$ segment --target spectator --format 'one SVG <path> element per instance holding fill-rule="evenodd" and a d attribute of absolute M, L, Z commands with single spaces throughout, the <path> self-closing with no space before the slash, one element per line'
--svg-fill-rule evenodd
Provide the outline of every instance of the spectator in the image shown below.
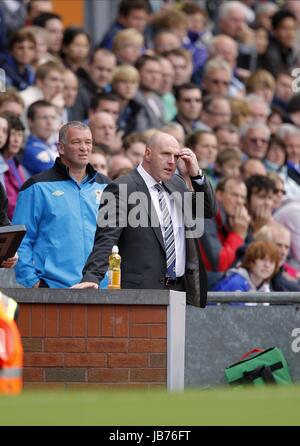
<path fill-rule="evenodd" d="M 239 179 L 241 175 L 240 171 L 242 164 L 242 154 L 239 150 L 232 148 L 228 147 L 219 152 L 216 159 L 215 164 L 215 173 L 217 176 L 217 178 L 222 178 L 227 177 L 235 179 Z"/>
<path fill-rule="evenodd" d="M 253 95 L 259 96 L 269 104 L 271 103 L 275 92 L 275 80 L 273 76 L 266 70 L 259 69 L 252 73 L 249 77 L 246 82 L 246 91 L 248 95 Z"/>
<path fill-rule="evenodd" d="M 300 129 L 293 125 L 289 124 L 283 124 L 278 131 L 278 135 L 284 143 L 287 155 L 287 168 L 288 166 L 287 174 L 299 187 L 300 185 L 300 143 L 299 139 L 300 135 Z M 288 194 L 289 198 L 293 197 L 289 194 Z"/>
<path fill-rule="evenodd" d="M 184 147 L 185 139 L 184 129 L 183 128 L 179 123 L 175 122 L 169 122 L 162 127 L 161 131 L 170 135 L 174 137 L 177 141 L 180 147 Z"/>
<path fill-rule="evenodd" d="M 7 226 L 11 224 L 11 223 L 7 216 L 7 204 L 8 202 L 4 187 L 3 186 L 1 182 L 0 183 L 0 226 Z M 18 260 L 18 256 L 16 253 L 15 256 L 1 262 L 1 267 L 4 268 L 14 268 Z M 1 125 L 0 123 L 0 127 L 1 129 Z"/>
<path fill-rule="evenodd" d="M 176 88 L 175 93 L 176 104 L 177 110 L 177 114 L 173 121 L 181 124 L 184 129 L 186 135 L 187 135 L 197 129 L 204 128 L 200 121 L 200 115 L 202 108 L 202 94 L 200 88 L 194 84 L 190 83 L 186 83 L 181 85 Z"/>
<path fill-rule="evenodd" d="M 180 48 L 164 53 L 164 55 L 172 64 L 174 71 L 174 86 L 177 87 L 183 84 L 190 82 L 193 68 L 192 61 L 192 56 L 185 48 Z"/>
<path fill-rule="evenodd" d="M 241 176 L 244 181 L 253 176 L 253 175 L 257 175 L 266 176 L 267 173 L 264 165 L 260 160 L 252 158 L 248 158 L 250 159 L 245 160 L 242 165 L 241 168 Z"/>
<path fill-rule="evenodd" d="M 6 87 L 13 87 L 20 91 L 25 89 L 34 83 L 35 76 L 31 64 L 34 58 L 34 54 L 36 45 L 33 35 L 24 28 L 23 28 L 13 34 L 9 42 L 9 53 L 2 55 L 0 59 L 0 66 L 5 70 L 6 78 Z"/>
<path fill-rule="evenodd" d="M 272 214 L 273 202 L 273 198 L 275 187 L 275 182 L 266 176 L 260 175 L 254 175 L 249 177 L 245 182 L 247 189 L 247 205 L 248 211 L 251 217 L 251 229 L 254 233 L 258 230 L 264 225 L 271 223 L 273 221 Z"/>
<path fill-rule="evenodd" d="M 31 33 L 36 43 L 36 49 L 34 53 L 34 57 L 31 63 L 31 65 L 36 73 L 38 66 L 45 63 L 51 61 L 59 63 L 59 59 L 54 56 L 48 51 L 49 47 L 49 43 L 50 39 L 48 31 L 44 28 L 37 26 L 32 25 L 26 27 L 27 31 Z"/>
<path fill-rule="evenodd" d="M 287 108 L 288 118 L 291 123 L 295 125 L 299 128 L 300 126 L 300 94 L 295 94 L 289 101 L 287 105 Z"/>
<path fill-rule="evenodd" d="M 64 123 L 75 120 L 79 120 L 82 118 L 76 109 L 75 104 L 78 93 L 79 86 L 79 82 L 77 76 L 70 69 L 66 69 L 63 76 L 64 84 L 63 96 L 64 108 L 63 112 L 62 121 Z"/>
<path fill-rule="evenodd" d="M 211 128 L 211 129 L 215 129 L 215 127 L 225 124 L 229 124 L 231 119 L 231 111 L 230 104 L 229 100 L 221 95 L 214 94 L 216 95 L 208 95 L 204 97 L 203 104 L 203 108 L 200 116 L 202 123 Z"/>
<path fill-rule="evenodd" d="M 243 245 L 247 235 L 250 219 L 246 206 L 247 191 L 244 183 L 240 179 L 227 178 L 221 179 L 216 188 L 216 196 L 218 204 L 218 212 L 215 218 L 210 220 L 205 220 L 205 231 L 199 242 L 200 251 L 207 271 L 225 271 L 236 261 L 236 252 L 239 247 Z"/>
<path fill-rule="evenodd" d="M 291 11 L 280 10 L 272 16 L 272 34 L 269 45 L 265 54 L 261 58 L 260 67 L 268 70 L 275 78 L 282 70 L 291 69 L 297 65 L 297 61 L 294 48 L 295 44 L 297 25 L 297 21 L 296 17 Z"/>
<path fill-rule="evenodd" d="M 290 250 L 291 242 L 291 235 L 290 231 L 280 224 L 274 221 L 271 225 L 264 226 L 255 234 L 255 240 L 267 240 L 273 242 L 277 247 L 280 255 L 279 270 L 273 277 L 271 281 L 272 290 L 277 291 L 300 291 L 300 273 L 287 262 L 287 258 Z"/>
<path fill-rule="evenodd" d="M 127 157 L 123 155 L 119 154 L 114 154 L 110 159 L 108 164 L 108 168 L 109 178 L 113 179 L 114 180 L 122 176 L 126 175 L 134 169 L 134 166 L 131 160 Z"/>
<path fill-rule="evenodd" d="M 222 3 L 219 12 L 219 20 L 218 24 L 219 32 L 223 33 L 231 37 L 237 41 L 241 44 L 250 45 L 253 43 L 254 38 L 253 31 L 248 27 L 247 22 L 249 19 L 253 19 L 254 15 L 250 9 L 244 4 L 239 1 L 227 1 Z"/>
<path fill-rule="evenodd" d="M 267 151 L 266 156 L 264 160 L 264 164 L 268 171 L 280 172 L 287 169 L 285 165 L 287 160 L 287 155 L 285 145 L 282 139 L 275 134 L 271 136 L 269 143 Z"/>
<path fill-rule="evenodd" d="M 64 84 L 64 74 L 65 70 L 63 66 L 60 62 L 50 61 L 39 66 L 36 73 L 36 78 L 35 85 L 28 87 L 20 93 L 25 105 L 26 111 L 31 104 L 39 100 L 45 100 L 52 103 L 54 106 L 58 106 L 62 110 L 64 106 L 63 94 Z"/>
<path fill-rule="evenodd" d="M 66 67 L 70 69 L 76 74 L 80 74 L 81 70 L 86 69 L 88 62 L 89 55 L 91 44 L 90 36 L 84 29 L 77 27 L 69 27 L 65 29 L 62 42 L 62 58 L 64 63 Z"/>
<path fill-rule="evenodd" d="M 63 31 L 64 29 L 62 19 L 60 15 L 50 12 L 45 12 L 36 17 L 32 22 L 32 25 L 39 26 L 46 29 L 49 34 L 49 50 L 52 55 L 59 57 L 62 46 L 63 36 Z"/>
<path fill-rule="evenodd" d="M 113 91 L 118 95 L 120 103 L 121 111 L 117 123 L 118 127 L 124 132 L 124 136 L 135 130 L 137 118 L 138 114 L 142 108 L 142 104 L 136 100 L 136 94 L 138 90 L 140 76 L 138 71 L 133 67 L 128 65 L 124 65 L 116 68 L 113 75 L 112 84 Z"/>
<path fill-rule="evenodd" d="M 88 109 L 93 96 L 98 93 L 109 92 L 111 89 L 110 85 L 114 69 L 116 65 L 116 59 L 114 54 L 105 49 L 96 49 L 91 56 L 91 61 L 86 71 L 80 71 L 80 87 L 75 106 L 77 110 L 80 110 L 80 113 L 86 120 L 88 115 Z"/>
<path fill-rule="evenodd" d="M 227 148 L 231 148 L 235 149 L 239 151 L 240 149 L 240 141 L 238 129 L 234 125 L 229 123 L 230 124 L 222 124 L 214 127 L 214 132 L 217 137 L 218 141 L 218 148 L 219 152 Z"/>
<path fill-rule="evenodd" d="M 289 101 L 293 95 L 293 91 L 292 86 L 293 78 L 288 71 L 282 71 L 277 74 L 276 81 L 275 91 L 272 103 L 272 105 L 278 107 L 284 114 L 287 110 L 287 106 Z"/>
<path fill-rule="evenodd" d="M 105 34 L 99 46 L 111 50 L 112 48 L 112 44 L 114 36 L 121 30 L 128 28 L 132 28 L 136 30 L 142 34 L 144 34 L 145 27 L 147 22 L 149 10 L 149 3 L 145 0 L 123 0 L 119 3 L 118 16 L 116 22 L 112 24 L 108 31 Z"/>
<path fill-rule="evenodd" d="M 118 32 L 115 36 L 113 40 L 112 51 L 116 56 L 118 64 L 125 64 L 134 65 L 140 56 L 141 56 L 144 45 L 144 39 L 143 35 L 134 29 L 129 28 Z"/>
<path fill-rule="evenodd" d="M 153 40 L 153 47 L 156 54 L 159 55 L 175 50 L 179 49 L 181 46 L 181 41 L 179 37 L 173 32 L 166 29 L 161 29 L 155 33 Z"/>
<path fill-rule="evenodd" d="M 242 151 L 250 158 L 258 159 L 259 160 L 263 160 L 266 154 L 270 137 L 270 130 L 265 124 L 261 123 L 251 123 L 244 126 L 241 130 L 241 141 Z"/>
<path fill-rule="evenodd" d="M 94 144 L 97 145 L 103 144 L 107 145 L 110 149 L 110 153 L 119 153 L 121 150 L 120 141 L 116 139 L 116 126 L 114 118 L 108 113 L 104 112 L 97 112 L 90 117 L 89 126 L 91 130 Z"/>
<path fill-rule="evenodd" d="M 97 173 L 88 163 L 92 147 L 92 139 L 90 129 L 85 125 L 78 122 L 71 122 L 60 128 L 58 149 L 60 155 L 51 169 L 29 179 L 23 186 L 18 199 L 14 217 L 14 224 L 26 224 L 27 232 L 20 246 L 19 251 L 20 260 L 16 272 L 17 281 L 27 288 L 67 288 L 80 280 L 82 268 L 92 247 L 96 225 L 97 214 L 100 202 L 100 197 L 109 180 L 102 175 Z"/>
<path fill-rule="evenodd" d="M 9 112 L 15 115 L 16 116 L 20 117 L 23 115 L 24 109 L 24 103 L 20 95 L 15 89 L 11 88 L 10 87 L 7 91 L 0 94 L 0 114 L 4 113 L 5 112 Z"/>
<path fill-rule="evenodd" d="M 44 13 L 52 13 L 53 11 L 53 7 L 52 0 L 29 0 L 27 4 L 27 10 L 26 25 L 31 24 L 34 19 L 40 15 Z"/>
<path fill-rule="evenodd" d="M 249 106 L 246 100 L 242 98 L 238 98 L 236 97 L 234 98 L 230 98 L 231 118 L 231 123 L 239 129 L 240 129 L 245 125 L 250 122 L 250 113 Z"/>
<path fill-rule="evenodd" d="M 214 291 L 254 291 L 269 292 L 272 290 L 270 281 L 277 272 L 279 268 L 279 263 L 280 259 L 278 249 L 274 243 L 266 241 L 257 241 L 250 244 L 246 251 L 240 267 L 230 269 L 224 278 L 219 281 L 214 287 Z"/>
<path fill-rule="evenodd" d="M 264 3 L 258 5 L 257 4 L 255 21 L 256 25 L 262 26 L 266 31 L 271 32 L 272 26 L 272 17 L 279 9 L 277 5 L 268 1 Z"/>
<path fill-rule="evenodd" d="M 160 61 L 162 77 L 159 89 L 160 98 L 164 106 L 165 114 L 165 119 L 167 122 L 171 121 L 175 118 L 177 111 L 176 105 L 176 101 L 173 92 L 173 84 L 175 75 L 173 66 L 169 60 L 165 57 L 160 57 Z"/>
<path fill-rule="evenodd" d="M 105 112 L 109 114 L 114 118 L 115 122 L 117 122 L 120 114 L 120 106 L 121 106 L 119 98 L 115 93 L 103 93 L 93 96 L 90 105 L 88 114 L 90 119 L 92 115 L 101 111 Z"/>
<path fill-rule="evenodd" d="M 1 148 L 0 144 L 0 179 L 5 189 L 8 199 L 8 209 L 7 214 L 9 219 L 12 219 L 16 203 L 19 190 L 25 181 L 26 175 L 19 161 L 17 156 L 22 148 L 24 141 L 24 134 L 25 128 L 20 118 L 13 115 L 6 114 L 6 118 L 8 122 L 8 134 L 6 143 Z"/>
<path fill-rule="evenodd" d="M 300 210 L 300 205 L 299 200 L 294 200 L 286 202 L 275 214 L 274 218 L 277 222 L 281 224 L 291 232 L 291 238 L 292 236 L 291 244 L 291 248 L 290 253 L 293 267 L 294 265 L 300 271 L 300 226 L 299 222 Z"/>
<path fill-rule="evenodd" d="M 201 86 L 203 88 L 205 95 L 212 94 L 217 94 L 223 96 L 228 95 L 229 91 L 230 82 L 232 75 L 232 70 L 229 64 L 221 58 L 217 57 L 208 61 L 204 69 L 203 76 L 203 80 Z"/>
<path fill-rule="evenodd" d="M 96 171 L 106 176 L 108 176 L 108 160 L 107 153 L 106 153 L 98 146 L 93 146 L 92 152 L 90 155 L 90 163 L 95 170 Z"/>
<path fill-rule="evenodd" d="M 272 210 L 273 212 L 280 208 L 282 206 L 286 193 L 284 186 L 284 180 L 275 172 L 267 172 L 267 177 L 274 181 L 275 185 L 275 187 L 273 197 L 273 206 Z"/>
<path fill-rule="evenodd" d="M 132 163 L 134 167 L 137 167 L 143 160 L 145 153 L 146 144 L 146 140 L 143 134 L 144 133 L 133 133 L 125 137 L 123 142 L 124 154 Z"/>
<path fill-rule="evenodd" d="M 164 108 L 162 103 L 158 94 L 162 78 L 161 71 L 161 66 L 159 60 L 156 56 L 143 55 L 137 60 L 136 67 L 140 75 L 140 87 L 136 95 L 135 99 L 141 104 L 142 108 L 136 119 L 135 126 L 135 131 L 144 131 L 150 128 L 161 128 L 164 123 Z"/>
<path fill-rule="evenodd" d="M 255 94 L 251 94 L 246 96 L 246 100 L 249 106 L 249 115 L 251 122 L 261 123 L 266 124 L 267 122 L 268 117 L 270 113 L 270 108 L 267 102 L 260 96 Z"/>
<path fill-rule="evenodd" d="M 283 112 L 276 106 L 272 106 L 271 109 L 270 113 L 267 120 L 267 124 L 270 129 L 271 133 L 271 135 L 275 135 L 279 129 L 285 118 Z"/>
<path fill-rule="evenodd" d="M 49 102 L 43 100 L 32 103 L 27 112 L 27 117 L 30 130 L 30 134 L 26 141 L 22 163 L 23 165 L 30 175 L 36 174 L 53 166 L 55 160 L 58 155 L 56 144 L 50 142 L 54 137 L 57 130 L 58 116 L 55 107 Z"/>
<path fill-rule="evenodd" d="M 190 148 L 195 154 L 200 168 L 205 169 L 207 173 L 212 172 L 218 152 L 217 139 L 212 131 L 201 130 L 197 130 L 189 135 L 186 139 L 186 146 Z"/>

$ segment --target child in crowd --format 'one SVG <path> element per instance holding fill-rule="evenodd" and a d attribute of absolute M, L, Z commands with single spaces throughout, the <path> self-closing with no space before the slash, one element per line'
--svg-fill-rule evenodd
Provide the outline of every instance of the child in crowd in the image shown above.
<path fill-rule="evenodd" d="M 236 268 L 229 269 L 225 277 L 222 278 L 214 287 L 213 291 L 257 291 L 270 292 L 270 281 L 273 276 L 279 270 L 280 255 L 277 247 L 274 243 L 267 241 L 256 241 L 251 243 L 247 249 L 244 257 L 240 266 Z"/>

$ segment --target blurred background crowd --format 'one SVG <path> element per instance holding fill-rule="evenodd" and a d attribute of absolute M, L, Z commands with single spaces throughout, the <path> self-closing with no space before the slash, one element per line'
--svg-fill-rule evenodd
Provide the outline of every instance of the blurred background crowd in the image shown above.
<path fill-rule="evenodd" d="M 93 149 L 90 160 L 93 167 L 113 180 L 135 168 L 143 158 L 146 140 L 159 129 L 174 136 L 182 147 L 189 147 L 194 151 L 199 163 L 214 185 L 219 206 L 217 217 L 205 222 L 205 232 L 198 245 L 209 276 L 209 290 L 230 290 L 300 291 L 300 0 L 185 1 L 157 0 L 86 1 L 84 6 L 93 22 L 101 24 L 96 30 L 83 21 L 66 27 L 66 19 L 55 10 L 55 0 L 2 0 L 0 4 L 0 179 L 8 196 L 8 216 L 12 220 L 19 189 L 27 178 L 53 166 L 57 154 L 57 134 L 62 124 L 75 120 L 88 124 L 93 135 Z M 107 15 L 108 7 L 111 12 L 110 20 L 104 26 L 101 11 Z M 190 188 L 190 181 L 179 163 L 178 170 Z"/>

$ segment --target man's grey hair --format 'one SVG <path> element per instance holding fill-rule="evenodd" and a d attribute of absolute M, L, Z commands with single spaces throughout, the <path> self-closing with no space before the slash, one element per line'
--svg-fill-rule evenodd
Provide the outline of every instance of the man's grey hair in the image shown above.
<path fill-rule="evenodd" d="M 300 129 L 294 125 L 292 124 L 281 124 L 277 132 L 277 136 L 284 141 L 287 135 L 298 135 L 296 136 L 300 137 Z"/>
<path fill-rule="evenodd" d="M 160 131 L 166 133 L 170 130 L 182 130 L 184 132 L 183 126 L 179 123 L 175 122 L 170 122 L 161 127 Z"/>
<path fill-rule="evenodd" d="M 233 0 L 231 1 L 227 1 L 223 2 L 219 10 L 219 19 L 226 19 L 230 13 L 234 10 L 238 10 L 242 11 L 244 15 L 247 22 L 251 22 L 254 20 L 255 16 L 252 10 L 244 4 L 239 1 Z"/>
<path fill-rule="evenodd" d="M 59 130 L 59 143 L 66 144 L 67 140 L 67 133 L 70 127 L 71 128 L 75 128 L 83 130 L 90 130 L 89 126 L 79 121 L 70 121 L 62 126 Z"/>
<path fill-rule="evenodd" d="M 222 69 L 228 73 L 231 78 L 232 74 L 232 69 L 228 62 L 221 57 L 220 56 L 216 56 L 208 61 L 205 65 L 203 72 L 203 78 L 205 79 L 209 77 L 210 72 L 218 69 Z"/>
<path fill-rule="evenodd" d="M 267 111 L 268 115 L 271 113 L 271 109 L 269 105 L 266 100 L 262 97 L 254 93 L 253 93 L 246 96 L 245 99 L 247 102 L 249 106 L 253 103 L 260 103 L 264 105 Z"/>
<path fill-rule="evenodd" d="M 238 45 L 236 41 L 229 36 L 225 34 L 220 34 L 215 36 L 208 42 L 207 47 L 208 53 L 210 58 L 216 57 L 218 54 L 217 49 L 216 49 L 219 43 L 221 42 L 222 44 L 225 43 L 225 45 L 222 45 L 226 47 L 228 42 L 232 42 L 233 46 L 235 44 L 237 56 L 238 54 Z M 224 42 L 221 41 L 226 41 Z"/>
<path fill-rule="evenodd" d="M 240 131 L 240 136 L 243 138 L 247 135 L 250 129 L 263 129 L 268 135 L 270 137 L 271 132 L 268 126 L 261 122 L 253 121 L 243 126 Z"/>

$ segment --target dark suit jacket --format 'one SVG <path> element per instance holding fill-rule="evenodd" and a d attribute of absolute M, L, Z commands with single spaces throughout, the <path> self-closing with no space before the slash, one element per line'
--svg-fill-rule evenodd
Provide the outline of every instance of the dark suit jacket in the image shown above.
<path fill-rule="evenodd" d="M 164 289 L 166 270 L 166 257 L 162 233 L 159 225 L 151 228 L 149 220 L 152 216 L 158 223 L 158 218 L 154 208 L 148 210 L 146 205 L 152 203 L 148 189 L 143 179 L 135 168 L 129 175 L 121 177 L 114 183 L 108 185 L 102 196 L 98 220 L 98 225 L 101 221 L 101 227 L 97 227 L 93 251 L 90 255 L 84 268 L 82 282 L 88 281 L 97 283 L 103 278 L 108 266 L 108 259 L 113 245 L 118 245 L 120 254 L 122 258 L 121 271 L 121 287 L 135 289 Z M 186 238 L 186 260 L 185 281 L 188 303 L 205 308 L 207 295 L 207 278 L 197 245 L 197 238 Z M 142 192 L 146 202 L 140 204 L 141 213 L 146 214 L 146 227 L 126 225 L 128 220 L 137 209 L 137 201 L 131 204 L 119 194 L 119 185 L 127 185 L 127 196 L 135 192 Z M 201 186 L 193 182 L 194 190 L 204 193 L 204 213 L 201 217 L 212 218 L 216 213 L 217 207 L 213 190 L 207 178 L 205 184 Z M 188 190 L 182 178 L 175 174 L 171 180 L 164 184 L 170 193 L 177 191 L 182 195 Z M 116 198 L 117 206 L 117 212 L 114 207 L 113 200 L 106 201 L 109 193 Z M 109 224 L 103 229 L 103 222 L 109 214 Z M 117 224 L 112 221 L 111 216 L 115 217 L 117 213 Z M 193 198 L 194 218 L 195 216 L 195 193 Z"/>

